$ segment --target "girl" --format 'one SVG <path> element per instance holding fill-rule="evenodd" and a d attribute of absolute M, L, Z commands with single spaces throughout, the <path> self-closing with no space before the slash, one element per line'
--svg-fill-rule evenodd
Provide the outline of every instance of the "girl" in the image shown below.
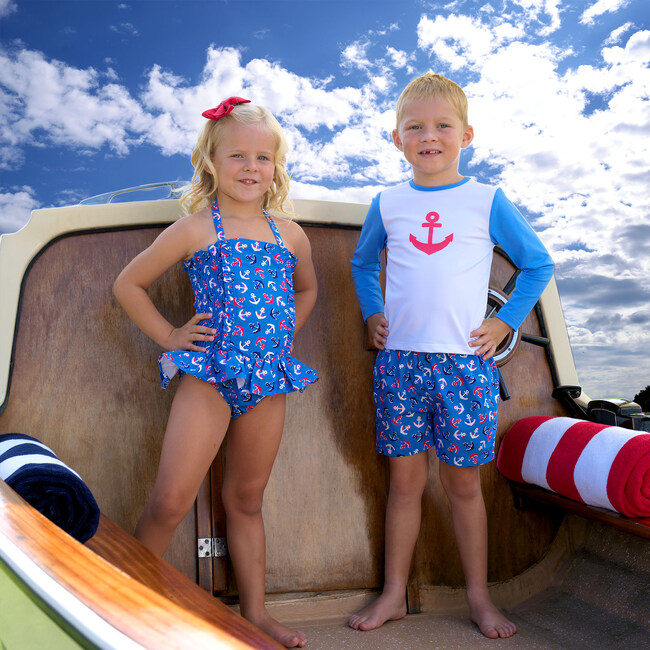
<path fill-rule="evenodd" d="M 182 198 L 190 213 L 168 228 L 121 272 L 114 285 L 115 296 L 138 327 L 167 351 L 158 359 L 164 388 L 178 371 L 181 378 L 172 406 L 163 443 L 158 474 L 153 490 L 134 535 L 160 557 L 165 553 L 175 529 L 192 505 L 203 479 L 228 431 L 222 496 L 227 518 L 227 540 L 239 592 L 242 615 L 288 648 L 306 644 L 305 634 L 285 627 L 271 617 L 265 607 L 265 535 L 261 511 L 264 492 L 280 442 L 284 422 L 286 393 L 304 388 L 318 379 L 316 372 L 290 356 L 294 333 L 302 327 L 315 304 L 317 288 L 309 241 L 300 227 L 292 221 L 272 218 L 266 209 L 288 210 L 288 178 L 285 168 L 286 141 L 278 121 L 265 109 L 251 104 L 248 100 L 233 96 L 202 115 L 208 119 L 190 159 L 195 169 L 189 192 Z M 183 327 L 174 327 L 157 310 L 147 295 L 147 288 L 170 267 L 182 259 L 195 295 L 195 314 Z"/>

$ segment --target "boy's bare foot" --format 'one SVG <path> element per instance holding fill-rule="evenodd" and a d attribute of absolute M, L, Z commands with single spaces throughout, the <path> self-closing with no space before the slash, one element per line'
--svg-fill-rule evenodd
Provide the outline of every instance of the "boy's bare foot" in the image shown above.
<path fill-rule="evenodd" d="M 348 621 L 348 624 L 351 628 L 364 631 L 375 629 L 381 626 L 388 620 L 397 620 L 402 618 L 407 614 L 406 601 L 404 592 L 395 595 L 383 593 L 370 605 L 351 616 Z"/>
<path fill-rule="evenodd" d="M 264 616 L 259 619 L 249 619 L 253 624 L 279 643 L 287 648 L 302 647 L 306 645 L 307 641 L 306 635 L 303 632 L 289 628 L 271 617 L 267 612 Z"/>
<path fill-rule="evenodd" d="M 501 638 L 507 638 L 513 635 L 517 632 L 517 628 L 515 624 L 506 618 L 495 606 L 487 593 L 483 594 L 467 594 L 467 600 L 469 607 L 471 620 L 477 625 L 484 636 L 494 639 Z"/>

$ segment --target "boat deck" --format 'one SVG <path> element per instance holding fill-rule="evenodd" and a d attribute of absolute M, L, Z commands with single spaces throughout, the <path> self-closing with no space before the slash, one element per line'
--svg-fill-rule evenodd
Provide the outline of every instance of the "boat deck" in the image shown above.
<path fill-rule="evenodd" d="M 518 633 L 510 639 L 491 640 L 483 638 L 468 618 L 466 610 L 458 610 L 448 613 L 429 612 L 409 615 L 404 619 L 387 623 L 380 629 L 368 632 L 358 632 L 347 627 L 345 616 L 319 620 L 291 621 L 308 635 L 310 650 L 394 650 L 464 648 L 552 649 L 557 648 L 604 648 L 647 649 L 650 643 L 650 549 L 647 541 L 599 524 L 593 524 L 583 548 L 572 555 L 556 574 L 553 584 L 525 601 L 504 610 L 518 626 Z"/>

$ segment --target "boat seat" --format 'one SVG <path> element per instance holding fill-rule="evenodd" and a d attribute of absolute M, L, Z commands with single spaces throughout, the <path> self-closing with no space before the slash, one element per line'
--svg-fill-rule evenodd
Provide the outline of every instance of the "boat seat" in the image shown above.
<path fill-rule="evenodd" d="M 497 469 L 510 482 L 517 509 L 526 509 L 535 503 L 576 514 L 646 538 L 650 540 L 650 501 L 648 497 L 648 471 L 650 467 L 650 434 L 582 419 L 563 417 L 533 416 L 520 419 L 511 426 L 502 438 L 497 457 Z"/>

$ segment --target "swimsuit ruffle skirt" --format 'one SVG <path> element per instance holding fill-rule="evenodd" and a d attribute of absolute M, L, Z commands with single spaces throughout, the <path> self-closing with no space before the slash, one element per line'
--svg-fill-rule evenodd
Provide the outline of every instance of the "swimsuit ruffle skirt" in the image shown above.
<path fill-rule="evenodd" d="M 194 307 L 197 313 L 212 313 L 212 317 L 199 323 L 217 330 L 214 341 L 199 341 L 196 345 L 207 348 L 206 352 L 180 350 L 163 353 L 159 358 L 161 384 L 164 389 L 177 372 L 190 374 L 211 384 L 223 384 L 234 380 L 242 397 L 249 395 L 270 395 L 303 390 L 318 379 L 316 371 L 290 356 L 295 324 L 295 303 L 293 285 L 293 271 L 299 259 L 285 247 L 275 224 L 266 211 L 264 212 L 277 243 L 271 243 L 245 239 L 226 239 L 216 201 L 212 208 L 217 241 L 204 250 L 198 251 L 182 265 L 188 274 L 195 297 Z"/>

